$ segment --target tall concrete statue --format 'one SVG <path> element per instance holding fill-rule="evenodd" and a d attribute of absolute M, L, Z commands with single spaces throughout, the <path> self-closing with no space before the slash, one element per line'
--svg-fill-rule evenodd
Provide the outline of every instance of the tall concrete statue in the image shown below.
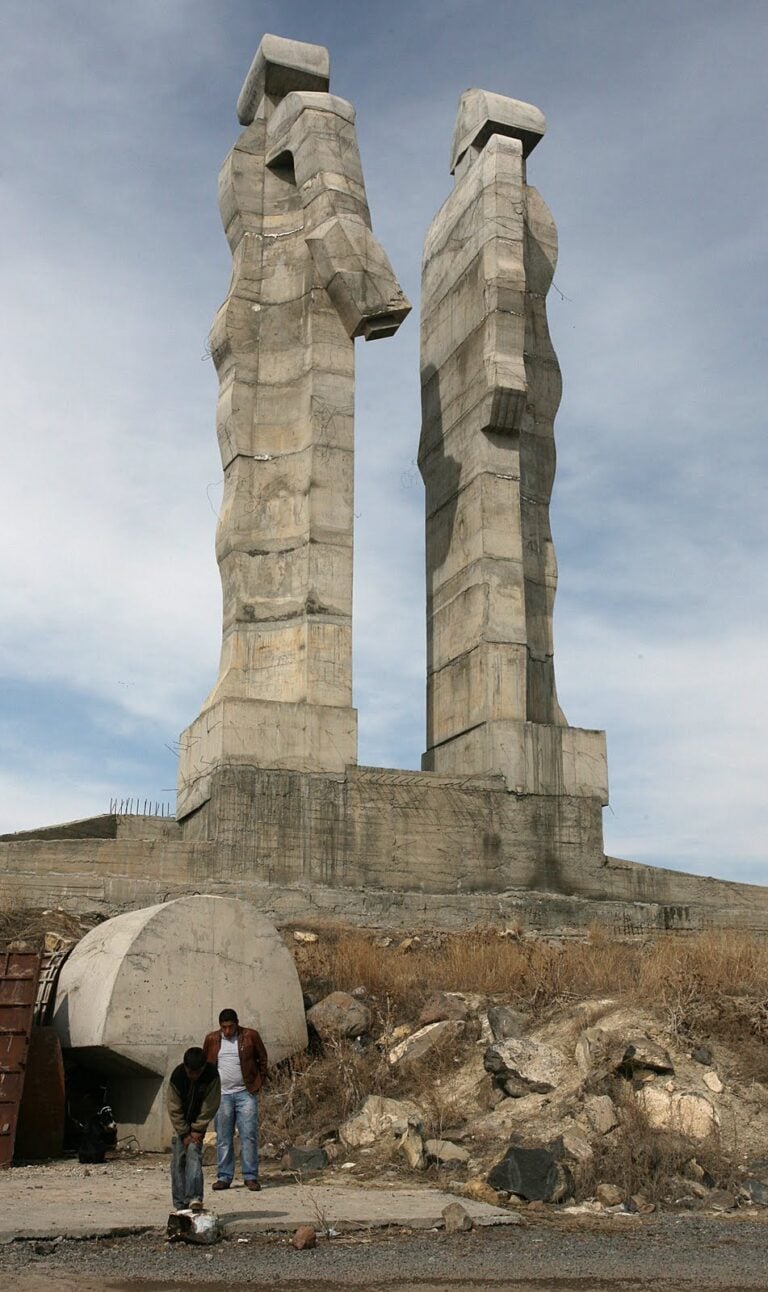
<path fill-rule="evenodd" d="M 196 721 L 182 734 L 178 812 L 182 817 L 206 800 L 215 768 L 236 765 L 338 774 L 357 759 L 356 713 L 352 706 L 352 624 L 354 339 L 392 336 L 410 309 L 384 252 L 372 234 L 351 105 L 329 93 L 329 57 L 323 47 L 267 36 L 262 40 L 238 101 L 238 116 L 245 128 L 226 160 L 219 178 L 219 203 L 234 262 L 229 292 L 211 327 L 211 351 L 220 381 L 217 428 L 224 472 L 224 495 L 217 536 L 217 553 L 223 589 L 223 640 L 218 678 Z"/>
<path fill-rule="evenodd" d="M 474 88 L 461 96 L 450 162 L 456 185 L 428 230 L 423 259 L 421 322 L 422 430 L 418 463 L 426 486 L 427 624 L 428 628 L 427 740 L 423 769 L 454 774 L 504 773 L 510 790 L 528 794 L 559 794 L 608 798 L 604 733 L 568 727 L 555 690 L 552 620 L 557 571 L 548 510 L 555 471 L 554 419 L 561 396 L 560 372 L 548 331 L 545 302 L 556 264 L 557 236 L 553 219 L 536 189 L 526 183 L 526 159 L 544 134 L 546 122 L 537 107 Z"/>

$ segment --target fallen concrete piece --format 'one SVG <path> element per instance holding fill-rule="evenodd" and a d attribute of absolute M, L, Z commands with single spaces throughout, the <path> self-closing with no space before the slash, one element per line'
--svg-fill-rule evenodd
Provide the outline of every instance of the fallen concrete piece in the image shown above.
<path fill-rule="evenodd" d="M 243 1023 L 257 1028 L 263 1037 L 271 1064 L 305 1048 L 307 1039 L 301 988 L 293 960 L 275 928 L 250 904 L 230 898 L 195 896 L 131 912 L 96 926 L 79 942 L 60 974 L 53 1022 L 62 1044 L 80 1063 L 103 1074 L 122 1136 L 135 1135 L 143 1150 L 161 1148 L 170 1143 L 171 1127 L 164 1113 L 166 1079 L 189 1045 L 201 1044 L 206 1033 L 216 1027 L 220 1009 L 234 1007 Z"/>
<path fill-rule="evenodd" d="M 339 1130 L 340 1138 L 345 1145 L 352 1148 L 372 1146 L 385 1136 L 404 1136 L 410 1127 L 420 1131 L 424 1120 L 424 1113 L 414 1102 L 407 1100 L 398 1100 L 376 1095 L 367 1096 L 360 1110 L 343 1123 Z"/>
<path fill-rule="evenodd" d="M 552 1047 L 530 1038 L 510 1037 L 487 1048 L 484 1057 L 484 1065 L 487 1071 L 505 1084 L 511 1082 L 509 1093 L 516 1095 L 533 1092 L 546 1093 L 558 1085 L 567 1067 L 565 1057 Z"/>
<path fill-rule="evenodd" d="M 409 1063 L 422 1058 L 437 1046 L 455 1041 L 464 1029 L 464 1024 L 457 1020 L 443 1020 L 429 1024 L 413 1033 L 390 1050 L 388 1057 L 390 1064 Z"/>
<path fill-rule="evenodd" d="M 595 1095 L 585 1098 L 585 1109 L 588 1117 L 595 1131 L 602 1135 L 608 1134 L 612 1130 L 618 1126 L 618 1118 L 614 1101 L 607 1095 Z"/>

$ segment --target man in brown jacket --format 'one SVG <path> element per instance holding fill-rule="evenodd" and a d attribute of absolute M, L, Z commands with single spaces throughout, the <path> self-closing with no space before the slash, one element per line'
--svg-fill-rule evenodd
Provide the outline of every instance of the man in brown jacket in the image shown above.
<path fill-rule="evenodd" d="M 258 1093 L 266 1076 L 268 1065 L 267 1052 L 257 1030 L 240 1026 L 237 1014 L 233 1009 L 223 1009 L 219 1016 L 219 1029 L 207 1035 L 202 1046 L 207 1062 L 217 1067 L 221 1083 L 221 1102 L 216 1119 L 217 1145 L 217 1179 L 212 1186 L 214 1190 L 229 1189 L 234 1175 L 233 1139 L 235 1128 L 239 1131 L 242 1174 L 246 1188 L 259 1191 L 258 1132 L 259 1120 Z"/>
<path fill-rule="evenodd" d="M 184 1054 L 183 1062 L 174 1069 L 170 1077 L 167 1093 L 167 1108 L 174 1132 L 172 1145 L 171 1177 L 173 1205 L 177 1211 L 187 1207 L 198 1212 L 202 1210 L 203 1194 L 202 1145 L 208 1123 L 218 1110 L 220 1098 L 220 1080 L 215 1066 L 207 1062 L 200 1047 L 190 1047 Z"/>

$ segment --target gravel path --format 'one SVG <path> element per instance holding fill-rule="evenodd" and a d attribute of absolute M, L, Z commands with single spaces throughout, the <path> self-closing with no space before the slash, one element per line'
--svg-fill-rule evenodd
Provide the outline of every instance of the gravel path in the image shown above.
<path fill-rule="evenodd" d="M 768 1221 L 755 1213 L 739 1217 L 656 1215 L 644 1219 L 536 1217 L 513 1229 L 476 1231 L 468 1234 L 390 1232 L 384 1236 L 352 1236 L 323 1241 L 315 1251 L 298 1253 L 282 1238 L 255 1236 L 246 1241 L 226 1240 L 210 1250 L 165 1242 L 158 1234 L 53 1244 L 20 1241 L 0 1248 L 0 1285 L 18 1292 L 94 1292 L 101 1289 L 170 1292 L 174 1289 L 268 1288 L 278 1284 L 282 1292 L 309 1292 L 313 1289 L 354 1288 L 398 1292 L 415 1287 L 460 1292 L 470 1289 L 509 1289 L 518 1292 L 602 1292 L 650 1292 L 651 1287 L 672 1292 L 712 1289 L 729 1292 L 768 1288 L 766 1253 Z"/>

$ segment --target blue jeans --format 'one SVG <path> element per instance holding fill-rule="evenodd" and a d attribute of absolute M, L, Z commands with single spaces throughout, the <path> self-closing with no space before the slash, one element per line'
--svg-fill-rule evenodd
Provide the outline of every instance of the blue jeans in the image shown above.
<path fill-rule="evenodd" d="M 172 1142 L 171 1177 L 173 1207 L 177 1210 L 188 1207 L 192 1201 L 202 1201 L 203 1193 L 202 1145 L 192 1142 L 185 1148 L 182 1139 L 178 1136 L 174 1136 Z"/>
<path fill-rule="evenodd" d="M 216 1116 L 215 1125 L 217 1136 L 217 1174 L 219 1179 L 231 1182 L 234 1175 L 233 1135 L 236 1126 L 240 1139 L 240 1154 L 243 1179 L 257 1181 L 259 1176 L 258 1154 L 259 1104 L 257 1096 L 244 1090 L 236 1093 L 222 1093 L 220 1106 Z"/>

